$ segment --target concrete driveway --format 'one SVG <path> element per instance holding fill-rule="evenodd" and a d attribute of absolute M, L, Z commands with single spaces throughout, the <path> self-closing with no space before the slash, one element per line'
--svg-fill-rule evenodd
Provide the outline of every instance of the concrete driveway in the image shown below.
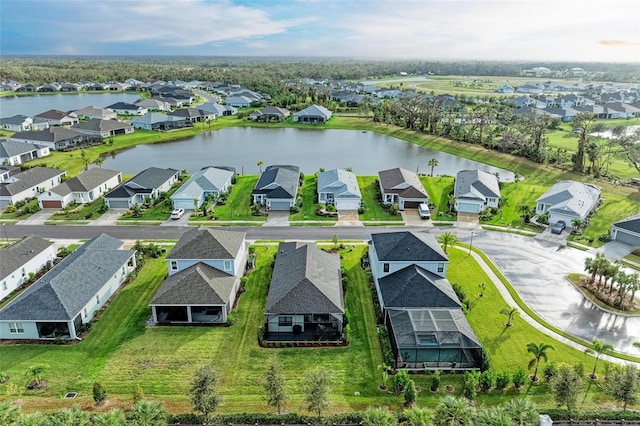
<path fill-rule="evenodd" d="M 432 219 L 422 219 L 419 215 L 417 209 L 408 209 L 401 212 L 404 221 L 407 226 L 433 227 Z"/>
<path fill-rule="evenodd" d="M 188 223 L 189 219 L 193 213 L 193 210 L 186 210 L 181 218 L 177 219 L 173 219 L 169 218 L 159 226 L 188 226 Z"/>
<path fill-rule="evenodd" d="M 290 214 L 289 211 L 269 211 L 267 220 L 264 226 L 289 226 L 289 218 Z"/>
<path fill-rule="evenodd" d="M 336 222 L 336 226 L 364 226 L 359 219 L 359 215 L 357 211 L 338 211 L 338 221 Z"/>
<path fill-rule="evenodd" d="M 640 318 L 610 313 L 599 309 L 568 281 L 566 277 L 570 272 L 584 272 L 584 260 L 592 254 L 567 247 L 557 243 L 518 235 L 498 232 L 475 231 L 473 243 L 487 254 L 514 286 L 525 302 L 538 314 L 550 323 L 572 334 L 589 341 L 594 338 L 614 345 L 616 350 L 638 356 L 638 351 L 631 346 L 634 341 L 640 341 Z M 470 237 L 459 235 L 467 243 Z"/>

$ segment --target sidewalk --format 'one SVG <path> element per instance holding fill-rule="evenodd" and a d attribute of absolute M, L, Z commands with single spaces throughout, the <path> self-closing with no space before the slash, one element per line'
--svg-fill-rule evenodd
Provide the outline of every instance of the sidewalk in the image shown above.
<path fill-rule="evenodd" d="M 25 219 L 17 221 L 17 225 L 44 225 L 48 218 L 54 214 L 58 209 L 42 209 Z"/>

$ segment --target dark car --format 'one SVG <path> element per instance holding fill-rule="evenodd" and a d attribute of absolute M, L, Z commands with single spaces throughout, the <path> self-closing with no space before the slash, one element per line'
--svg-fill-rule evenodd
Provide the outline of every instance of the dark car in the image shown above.
<path fill-rule="evenodd" d="M 562 232 L 566 227 L 566 225 L 564 221 L 558 221 L 553 225 L 551 229 L 551 233 L 556 234 L 561 234 Z"/>

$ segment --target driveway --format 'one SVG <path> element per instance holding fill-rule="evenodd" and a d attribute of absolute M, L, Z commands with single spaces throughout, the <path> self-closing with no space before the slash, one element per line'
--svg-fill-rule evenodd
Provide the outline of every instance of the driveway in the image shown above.
<path fill-rule="evenodd" d="M 19 221 L 18 224 L 23 225 L 43 225 L 47 219 L 60 209 L 42 209 L 27 218 Z"/>
<path fill-rule="evenodd" d="M 289 211 L 269 211 L 267 220 L 264 226 L 289 226 L 289 215 L 290 215 Z"/>
<path fill-rule="evenodd" d="M 611 241 L 598 248 L 588 250 L 588 252 L 594 254 L 599 252 L 605 254 L 606 257 L 611 260 L 617 260 L 621 259 L 633 251 L 633 247 L 630 245 L 622 242 L 616 241 Z"/>
<path fill-rule="evenodd" d="M 193 211 L 191 210 L 186 210 L 180 219 L 174 219 L 176 220 L 169 218 L 159 226 L 188 226 L 188 223 L 189 219 L 193 213 Z"/>
<path fill-rule="evenodd" d="M 432 227 L 433 225 L 431 219 L 422 219 L 419 215 L 417 209 L 408 209 L 401 212 L 404 221 L 407 226 Z"/>
<path fill-rule="evenodd" d="M 357 211 L 338 211 L 338 221 L 336 222 L 336 226 L 364 226 L 360 220 L 359 221 L 359 216 Z"/>
<path fill-rule="evenodd" d="M 104 213 L 98 218 L 93 221 L 92 224 L 98 226 L 116 225 L 119 218 L 124 214 L 125 210 L 116 210 L 110 209 Z"/>
<path fill-rule="evenodd" d="M 584 271 L 584 260 L 592 254 L 558 244 L 558 243 L 506 233 L 485 231 L 475 233 L 473 243 L 487 254 L 514 286 L 525 302 L 540 316 L 557 327 L 589 341 L 594 338 L 614 345 L 617 351 L 638 355 L 638 350 L 632 347 L 633 341 L 640 341 L 640 317 L 634 317 L 605 312 L 597 307 L 569 282 L 566 277 L 568 273 Z M 470 237 L 458 236 L 467 243 Z"/>

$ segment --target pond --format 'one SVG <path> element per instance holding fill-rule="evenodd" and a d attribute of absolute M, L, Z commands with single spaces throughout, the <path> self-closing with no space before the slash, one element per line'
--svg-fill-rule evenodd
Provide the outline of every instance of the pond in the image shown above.
<path fill-rule="evenodd" d="M 66 94 L 43 94 L 24 96 L 4 97 L 0 98 L 0 117 L 5 118 L 20 114 L 22 115 L 31 116 L 53 109 L 64 111 L 71 111 L 83 108 L 89 106 L 105 107 L 113 104 L 117 102 L 135 103 L 141 97 L 136 94 L 117 92 L 119 93 L 88 93 Z"/>
<path fill-rule="evenodd" d="M 122 171 L 126 174 L 134 174 L 151 166 L 186 170 L 191 173 L 210 165 L 234 166 L 239 174 L 257 174 L 259 170 L 257 163 L 261 160 L 265 166 L 273 164 L 291 164 L 299 166 L 304 174 L 314 173 L 320 168 L 330 169 L 351 167 L 357 175 L 376 175 L 378 171 L 398 167 L 429 174 L 428 160 L 434 158 L 438 160 L 438 165 L 434 170 L 434 175 L 455 175 L 459 170 L 478 169 L 500 174 L 500 180 L 507 181 L 513 180 L 513 173 L 481 163 L 422 147 L 394 138 L 367 131 L 343 130 L 306 130 L 290 128 L 264 129 L 258 128 L 233 127 L 210 132 L 202 133 L 181 141 L 142 145 L 106 156 L 103 167 Z"/>

